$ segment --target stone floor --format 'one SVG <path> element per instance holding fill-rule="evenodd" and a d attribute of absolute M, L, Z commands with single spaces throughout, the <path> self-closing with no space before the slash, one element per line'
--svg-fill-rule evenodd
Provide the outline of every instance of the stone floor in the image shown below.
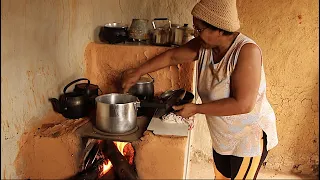
<path fill-rule="evenodd" d="M 187 179 L 213 179 L 213 175 L 214 175 L 212 164 L 211 164 L 207 162 L 196 162 L 192 163 L 191 161 L 190 165 L 189 174 L 187 175 Z M 293 179 L 318 179 L 320 178 L 302 176 L 298 176 L 293 174 L 289 174 L 273 171 L 262 169 L 261 169 L 257 179 L 288 179 L 292 180 Z"/>

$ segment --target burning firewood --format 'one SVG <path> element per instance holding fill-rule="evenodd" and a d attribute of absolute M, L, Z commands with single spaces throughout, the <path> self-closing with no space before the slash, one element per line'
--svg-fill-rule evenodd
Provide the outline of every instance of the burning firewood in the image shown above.
<path fill-rule="evenodd" d="M 84 170 L 76 174 L 75 176 L 68 178 L 68 180 L 93 180 L 98 179 L 98 178 L 102 171 L 104 160 L 102 159 L 99 160 L 94 162 L 91 166 Z"/>
<path fill-rule="evenodd" d="M 124 142 L 102 141 L 104 140 L 89 139 L 86 146 L 81 164 L 80 172 L 71 178 L 68 179 L 73 180 L 96 179 L 126 179 L 133 180 L 138 179 L 138 175 L 133 167 L 134 150 L 131 143 Z"/>
<path fill-rule="evenodd" d="M 120 152 L 114 142 L 110 141 L 102 141 L 100 144 L 102 152 L 104 153 L 105 157 L 109 157 L 108 158 L 111 162 L 114 168 L 115 172 L 115 174 L 120 178 L 118 179 L 134 180 L 138 179 L 138 176 L 136 172 L 125 158 Z"/>

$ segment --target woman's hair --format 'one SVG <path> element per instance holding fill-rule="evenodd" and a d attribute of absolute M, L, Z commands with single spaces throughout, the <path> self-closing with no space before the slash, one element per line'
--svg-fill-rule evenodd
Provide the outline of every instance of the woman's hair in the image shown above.
<path fill-rule="evenodd" d="M 223 32 L 223 35 L 232 35 L 233 33 L 234 32 L 230 32 L 216 27 L 202 20 L 201 20 L 204 25 L 212 30 L 218 30 Z"/>

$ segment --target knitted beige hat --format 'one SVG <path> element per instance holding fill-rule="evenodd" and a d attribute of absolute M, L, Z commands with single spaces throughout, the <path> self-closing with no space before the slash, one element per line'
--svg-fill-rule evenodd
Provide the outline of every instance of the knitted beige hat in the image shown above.
<path fill-rule="evenodd" d="M 240 27 L 240 23 L 238 17 L 237 9 L 236 4 L 236 0 L 201 0 L 200 2 L 196 4 L 191 13 L 193 16 L 206 22 L 216 27 L 226 31 L 233 32 L 237 31 Z"/>

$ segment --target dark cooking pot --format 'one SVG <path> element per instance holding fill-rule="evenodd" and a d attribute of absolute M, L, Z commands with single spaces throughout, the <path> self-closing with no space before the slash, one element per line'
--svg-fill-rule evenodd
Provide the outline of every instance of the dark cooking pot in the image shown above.
<path fill-rule="evenodd" d="M 106 42 L 112 44 L 114 44 L 124 42 L 128 39 L 128 26 L 124 24 L 118 23 L 108 23 L 106 24 L 100 28 L 100 30 L 99 37 L 102 42 Z"/>
<path fill-rule="evenodd" d="M 49 99 L 51 102 L 53 106 L 54 111 L 55 111 L 61 114 L 65 117 L 71 119 L 76 119 L 81 118 L 88 115 L 89 111 L 89 99 L 87 95 L 85 93 L 81 92 L 66 92 L 69 87 L 76 82 L 83 80 L 88 80 L 87 86 L 91 85 L 90 84 L 90 81 L 88 79 L 82 78 L 74 81 L 73 81 L 64 87 L 62 96 L 60 94 L 59 100 L 55 98 L 51 98 Z"/>
<path fill-rule="evenodd" d="M 88 80 L 88 83 L 82 83 L 76 84 L 73 91 L 76 92 L 82 93 L 88 96 L 89 104 L 90 108 L 94 108 L 95 106 L 95 99 L 99 94 L 99 90 L 101 95 L 103 93 L 99 87 L 99 86 L 94 84 L 90 84 L 90 82 L 89 80 L 85 78 L 82 78 L 74 81 L 76 82 L 80 80 Z"/>

